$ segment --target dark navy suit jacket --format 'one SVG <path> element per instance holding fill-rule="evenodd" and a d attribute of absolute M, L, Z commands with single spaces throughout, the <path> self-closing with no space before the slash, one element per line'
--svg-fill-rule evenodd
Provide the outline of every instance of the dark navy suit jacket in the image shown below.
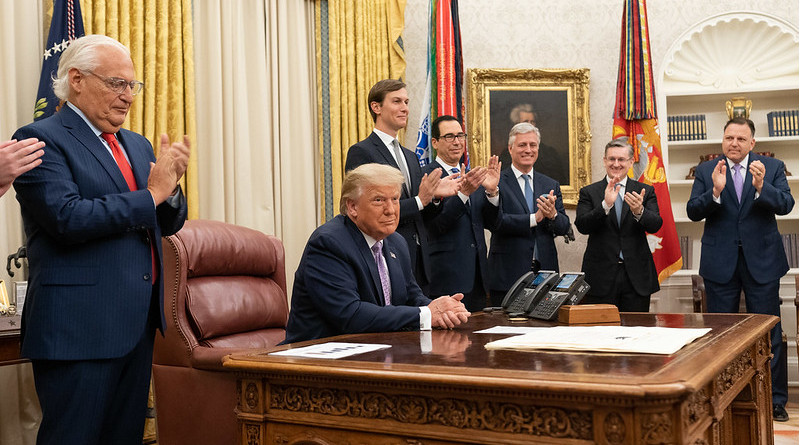
<path fill-rule="evenodd" d="M 625 191 L 639 193 L 644 187 L 645 191 L 642 216 L 637 222 L 627 203 L 623 201 L 621 213 L 622 217 L 621 226 L 617 220 L 616 212 L 613 207 L 607 215 L 602 207 L 608 182 L 605 178 L 580 189 L 576 215 L 575 225 L 580 233 L 589 235 L 582 266 L 586 281 L 591 285 L 592 295 L 608 296 L 612 289 L 615 277 L 609 273 L 609 267 L 618 261 L 620 249 L 624 257 L 624 266 L 634 290 L 640 295 L 649 295 L 659 290 L 658 276 L 646 236 L 646 232 L 654 233 L 659 230 L 663 222 L 660 216 L 654 187 L 628 178 Z"/>
<path fill-rule="evenodd" d="M 420 181 L 423 175 L 418 159 L 414 153 L 401 147 L 401 151 L 405 158 L 408 166 L 411 185 L 411 190 L 407 190 L 405 186 L 402 187 L 400 206 L 400 220 L 397 231 L 407 242 L 413 270 L 417 257 L 416 250 L 419 246 L 427 281 L 430 281 L 430 277 L 428 237 L 421 212 L 415 198 L 419 192 Z M 346 159 L 345 171 L 349 171 L 361 165 L 371 163 L 377 163 L 399 168 L 392 155 L 376 133 L 372 132 L 369 137 L 355 144 L 349 148 Z M 433 204 L 429 204 L 421 211 L 425 213 L 439 211 Z"/>
<path fill-rule="evenodd" d="M 285 343 L 289 343 L 351 333 L 396 331 L 404 329 L 419 329 L 419 306 L 427 306 L 432 301 L 423 295 L 413 276 L 406 242 L 397 232 L 384 239 L 383 252 L 388 268 L 392 292 L 391 306 L 385 303 L 377 266 L 371 251 L 363 235 L 348 217 L 341 214 L 314 230 L 307 244 L 296 272 Z"/>
<path fill-rule="evenodd" d="M 759 155 L 750 151 L 748 163 L 758 160 L 764 164 L 766 171 L 761 195 L 755 200 L 755 189 L 752 184 L 752 176 L 747 168 L 742 170 L 747 173 L 744 178 L 741 205 L 737 199 L 731 169 L 726 165 L 726 184 L 721 195 L 721 205 L 713 201 L 713 185 L 711 174 L 718 161 L 727 158 L 723 157 L 702 163 L 697 167 L 690 199 L 687 203 L 687 216 L 694 221 L 705 219 L 699 273 L 703 278 L 720 283 L 727 283 L 734 274 L 737 262 L 739 242 L 741 244 L 747 267 L 756 282 L 765 283 L 780 279 L 789 269 L 775 215 L 787 215 L 795 204 L 786 178 L 783 161 Z"/>
<path fill-rule="evenodd" d="M 471 292 L 476 280 L 476 275 L 480 274 L 484 287 L 488 282 L 487 247 L 485 242 L 484 227 L 491 227 L 496 223 L 498 208 L 487 201 L 485 190 L 481 185 L 469 198 L 468 206 L 457 196 L 444 198 L 441 203 L 441 212 L 425 218 L 429 241 L 432 278 L 430 282 L 430 295 L 437 296 Z M 429 173 L 442 166 L 437 162 L 433 162 L 423 168 L 423 173 Z M 449 175 L 442 167 L 442 178 Z"/>
<path fill-rule="evenodd" d="M 502 171 L 499 185 L 501 199 L 500 214 L 492 231 L 489 255 L 490 290 L 504 292 L 508 290 L 521 275 L 531 270 L 531 264 L 534 254 L 534 239 L 536 243 L 542 269 L 559 271 L 557 252 L 554 241 L 554 235 L 566 235 L 570 226 L 570 221 L 564 209 L 559 183 L 539 172 L 533 172 L 534 213 L 537 211 L 536 198 L 553 190 L 556 197 L 557 216 L 553 221 L 545 217 L 536 227 L 530 228 L 530 216 L 524 196 L 512 169 L 508 168 Z"/>
<path fill-rule="evenodd" d="M 155 159 L 151 143 L 141 135 L 122 129 L 116 135 L 128 155 L 139 190 L 131 192 L 112 156 L 91 129 L 77 113 L 65 104 L 57 114 L 19 129 L 12 137 L 19 139 L 35 137 L 45 142 L 43 161 L 38 167 L 20 176 L 14 183 L 21 209 L 27 240 L 27 251 L 30 274 L 22 325 L 22 355 L 32 359 L 73 360 L 115 358 L 125 355 L 138 343 L 146 329 L 151 301 L 159 306 L 161 329 L 165 326 L 163 316 L 163 288 L 160 278 L 154 285 L 151 280 L 151 244 L 156 247 L 159 264 L 161 256 L 161 236 L 175 233 L 181 228 L 186 216 L 186 205 L 182 195 L 177 209 L 164 202 L 156 208 L 152 196 L 146 189 L 150 165 Z"/>

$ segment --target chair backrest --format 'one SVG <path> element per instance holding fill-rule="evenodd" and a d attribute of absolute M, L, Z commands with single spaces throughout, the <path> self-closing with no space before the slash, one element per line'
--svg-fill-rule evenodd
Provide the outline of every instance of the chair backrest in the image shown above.
<path fill-rule="evenodd" d="M 703 278 L 699 275 L 695 274 L 691 276 L 692 283 L 693 303 L 693 313 L 703 313 L 708 312 L 707 305 L 707 300 L 705 286 Z M 739 310 L 740 313 L 747 313 L 744 290 L 740 291 Z"/>
<path fill-rule="evenodd" d="M 705 288 L 703 280 L 701 276 L 695 274 L 691 276 L 692 283 L 693 303 L 693 313 L 702 313 L 707 312 L 707 306 L 706 301 Z"/>
<path fill-rule="evenodd" d="M 289 310 L 286 289 L 284 248 L 280 240 L 251 229 L 221 222 L 205 220 L 186 221 L 182 231 L 163 239 L 163 277 L 165 288 L 165 309 L 168 327 L 164 338 L 157 336 L 153 363 L 209 369 L 222 369 L 221 358 L 231 352 L 244 349 L 272 347 L 284 339 Z"/>

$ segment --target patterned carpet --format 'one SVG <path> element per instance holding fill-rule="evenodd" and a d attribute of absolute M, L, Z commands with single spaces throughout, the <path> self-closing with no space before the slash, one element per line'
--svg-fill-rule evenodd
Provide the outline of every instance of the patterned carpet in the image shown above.
<path fill-rule="evenodd" d="M 798 431 L 798 426 L 800 423 L 800 419 L 798 418 L 799 412 L 797 404 L 790 404 L 786 408 L 790 418 L 788 422 L 773 422 L 775 442 L 775 445 L 797 445 L 799 440 Z"/>

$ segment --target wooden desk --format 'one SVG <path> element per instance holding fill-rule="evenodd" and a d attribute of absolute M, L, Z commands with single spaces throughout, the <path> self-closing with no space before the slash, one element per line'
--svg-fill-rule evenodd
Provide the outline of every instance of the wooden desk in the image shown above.
<path fill-rule="evenodd" d="M 20 363 L 28 361 L 20 357 L 20 330 L 21 316 L 17 314 L 13 316 L 0 316 L 0 366 Z"/>
<path fill-rule="evenodd" d="M 501 314 L 475 314 L 466 325 L 451 331 L 432 331 L 432 353 L 421 354 L 420 332 L 349 335 L 292 345 L 297 347 L 331 340 L 391 344 L 391 348 L 335 361 L 271 356 L 263 352 L 233 354 L 224 360 L 224 366 L 239 373 L 237 418 L 241 429 L 237 444 L 287 444 L 509 444 L 552 443 L 587 444 L 718 444 L 737 443 L 770 444 L 774 441 L 771 418 L 770 329 L 777 321 L 776 317 L 748 314 L 622 314 L 622 325 L 713 328 L 711 332 L 673 355 L 547 352 L 487 351 L 483 344 L 505 336 L 472 333 L 476 330 L 510 322 Z M 521 325 L 548 325 L 530 320 Z"/>

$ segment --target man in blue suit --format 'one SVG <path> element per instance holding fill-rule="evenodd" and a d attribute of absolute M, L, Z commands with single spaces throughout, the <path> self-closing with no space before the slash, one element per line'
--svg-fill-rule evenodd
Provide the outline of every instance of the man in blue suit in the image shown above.
<path fill-rule="evenodd" d="M 430 265 L 431 272 L 430 295 L 435 296 L 463 293 L 465 307 L 470 311 L 478 311 L 487 306 L 488 270 L 484 226 L 490 227 L 494 224 L 498 214 L 500 169 L 498 156 L 491 156 L 488 168 L 476 167 L 465 174 L 461 189 L 456 196 L 444 198 L 440 203 L 441 211 L 426 217 L 425 221 L 429 239 Z M 449 114 L 435 118 L 431 125 L 431 143 L 436 152 L 436 161 L 423 168 L 423 173 L 433 174 L 439 168 L 443 177 L 463 174 L 464 166 L 460 163 L 465 149 L 466 135 L 457 119 Z"/>
<path fill-rule="evenodd" d="M 340 208 L 341 214 L 316 229 L 309 239 L 296 272 L 285 343 L 290 343 L 352 333 L 410 330 L 425 330 L 434 327 L 451 328 L 467 321 L 469 314 L 461 302 L 463 295 L 443 296 L 432 301 L 423 294 L 413 276 L 406 241 L 395 231 L 399 222 L 401 185 L 404 177 L 395 167 L 373 163 L 361 166 L 349 172 L 343 181 Z"/>
<path fill-rule="evenodd" d="M 145 137 L 121 128 L 135 95 L 141 90 L 127 47 L 106 36 L 92 35 L 74 40 L 61 57 L 53 89 L 60 99 L 67 101 L 55 115 L 18 129 L 13 137 L 19 140 L 34 137 L 46 143 L 41 165 L 17 178 L 15 186 L 27 237 L 27 249 L 30 271 L 27 297 L 22 320 L 22 355 L 32 360 L 35 384 L 43 414 L 37 444 L 141 444 L 152 362 L 152 352 L 155 328 L 164 329 L 160 237 L 180 230 L 186 217 L 186 204 L 177 182 L 187 168 L 190 141 L 170 144 L 166 135 L 162 135 L 159 159 L 155 159 L 152 147 Z"/>
<path fill-rule="evenodd" d="M 699 273 L 704 279 L 709 312 L 738 313 L 740 291 L 744 291 L 748 312 L 780 316 L 779 280 L 789 270 L 775 216 L 788 214 L 794 206 L 783 162 L 751 151 L 755 145 L 753 121 L 743 118 L 734 118 L 725 124 L 722 146 L 724 156 L 702 163 L 697 167 L 690 199 L 687 203 L 687 214 L 692 221 L 705 220 Z M 781 342 L 781 326 L 780 321 L 771 331 L 772 369 L 772 398 L 774 419 L 780 421 L 789 420 L 785 408 L 788 397 L 788 380 L 785 355 L 786 351 Z"/>
<path fill-rule="evenodd" d="M 431 202 L 435 199 L 455 195 L 460 184 L 456 177 L 442 180 L 440 173 L 423 175 L 416 154 L 402 147 L 397 138 L 398 132 L 406 126 L 408 115 L 408 96 L 405 83 L 394 79 L 385 79 L 376 83 L 371 89 L 368 95 L 369 110 L 375 124 L 374 131 L 365 139 L 360 141 L 349 148 L 346 159 L 345 168 L 346 172 L 366 163 L 376 163 L 389 165 L 401 171 L 404 177 L 400 203 L 400 221 L 397 230 L 406 240 L 411 258 L 412 269 L 418 284 L 422 289 L 427 291 L 430 275 L 428 244 L 428 237 L 422 214 L 439 211 L 437 206 Z"/>
<path fill-rule="evenodd" d="M 504 295 L 521 275 L 531 270 L 532 261 L 537 259 L 542 269 L 559 271 L 557 251 L 553 239 L 555 235 L 565 235 L 570 227 L 570 221 L 564 209 L 560 187 L 557 181 L 532 169 L 538 157 L 540 131 L 529 123 L 523 122 L 513 126 L 509 135 L 509 151 L 512 161 L 511 167 L 501 172 L 500 185 L 500 215 L 492 231 L 489 255 L 489 287 L 493 306 L 500 306 Z"/>

